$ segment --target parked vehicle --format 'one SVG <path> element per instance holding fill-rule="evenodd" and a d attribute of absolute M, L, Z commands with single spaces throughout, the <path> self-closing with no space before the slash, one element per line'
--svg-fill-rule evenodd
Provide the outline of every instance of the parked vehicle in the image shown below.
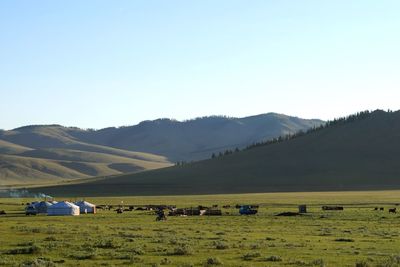
<path fill-rule="evenodd" d="M 252 206 L 248 205 L 244 205 L 239 208 L 239 213 L 242 215 L 252 215 L 257 214 L 258 210 L 253 208 Z"/>
<path fill-rule="evenodd" d="M 26 207 L 25 212 L 26 215 L 37 215 L 37 211 L 33 205 L 30 205 Z"/>

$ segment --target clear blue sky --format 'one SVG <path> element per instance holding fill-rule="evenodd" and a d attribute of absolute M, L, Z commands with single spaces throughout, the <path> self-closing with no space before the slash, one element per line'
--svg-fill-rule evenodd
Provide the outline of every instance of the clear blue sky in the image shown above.
<path fill-rule="evenodd" d="M 135 124 L 143 120 L 162 117 L 185 119 L 206 115 L 244 116 L 269 112 L 277 112 L 309 118 L 329 119 L 366 109 L 400 109 L 400 1 L 337 0 L 333 1 L 287 1 L 236 1 L 232 0 L 172 1 L 159 0 L 125 1 L 52 1 L 0 1 L 0 128 L 9 129 L 28 124 L 46 124 L 53 123 L 86 128 L 97 128 Z"/>

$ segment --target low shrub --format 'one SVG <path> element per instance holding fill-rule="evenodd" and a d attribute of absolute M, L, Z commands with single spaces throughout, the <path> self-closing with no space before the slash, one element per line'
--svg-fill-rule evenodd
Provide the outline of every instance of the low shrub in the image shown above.
<path fill-rule="evenodd" d="M 88 253 L 79 253 L 71 255 L 69 257 L 76 260 L 89 260 L 96 259 L 96 254 L 92 252 Z"/>
<path fill-rule="evenodd" d="M 317 260 L 313 260 L 311 263 L 312 266 L 324 267 L 325 265 L 324 260 L 322 259 L 315 259 Z"/>
<path fill-rule="evenodd" d="M 208 258 L 205 263 L 204 265 L 207 266 L 217 265 L 221 265 L 223 264 L 220 259 L 214 257 L 212 258 Z"/>
<path fill-rule="evenodd" d="M 354 242 L 354 239 L 346 238 L 338 238 L 334 240 L 337 242 Z"/>
<path fill-rule="evenodd" d="M 163 258 L 160 263 L 160 265 L 170 265 L 172 263 L 171 260 L 170 260 L 167 258 Z"/>
<path fill-rule="evenodd" d="M 44 241 L 57 241 L 56 237 L 53 236 L 49 236 L 45 238 Z"/>
<path fill-rule="evenodd" d="M 142 263 L 143 261 L 144 260 L 136 256 L 131 256 L 128 263 L 131 264 L 138 263 Z"/>
<path fill-rule="evenodd" d="M 23 262 L 20 266 L 23 267 L 55 267 L 56 265 L 55 263 L 48 259 L 44 258 L 38 258 L 36 259 Z"/>
<path fill-rule="evenodd" d="M 143 248 L 137 247 L 133 248 L 129 251 L 135 255 L 143 255 L 145 254 L 145 250 L 144 252 Z"/>
<path fill-rule="evenodd" d="M 244 260 L 248 261 L 261 256 L 261 254 L 257 252 L 250 252 L 248 253 L 247 253 L 242 256 L 243 260 Z"/>
<path fill-rule="evenodd" d="M 282 260 L 283 259 L 279 256 L 271 255 L 273 256 L 270 256 L 266 258 L 265 257 L 265 261 L 274 262 L 281 262 Z"/>
<path fill-rule="evenodd" d="M 190 255 L 194 252 L 192 252 L 192 248 L 189 245 L 183 244 L 175 248 L 172 254 L 173 255 Z"/>
<path fill-rule="evenodd" d="M 30 245 L 32 246 L 27 247 L 12 249 L 6 252 L 6 254 L 14 255 L 23 254 L 38 254 L 42 251 L 41 247 L 34 245 Z"/>
<path fill-rule="evenodd" d="M 119 247 L 119 245 L 112 239 L 106 239 L 104 240 L 99 240 L 95 245 L 95 247 L 105 249 L 113 249 Z"/>
<path fill-rule="evenodd" d="M 260 249 L 261 247 L 261 245 L 259 244 L 253 243 L 255 244 L 251 244 L 250 247 L 252 250 Z"/>
<path fill-rule="evenodd" d="M 226 242 L 222 241 L 215 241 L 214 240 L 213 245 L 216 249 L 221 250 L 228 249 L 229 247 L 229 246 Z"/>
<path fill-rule="evenodd" d="M 377 264 L 376 267 L 396 267 L 400 266 L 400 255 L 393 255 L 383 261 Z"/>
<path fill-rule="evenodd" d="M 361 262 L 357 262 L 355 265 L 355 267 L 369 267 L 370 266 L 367 262 L 363 261 L 359 261 Z"/>

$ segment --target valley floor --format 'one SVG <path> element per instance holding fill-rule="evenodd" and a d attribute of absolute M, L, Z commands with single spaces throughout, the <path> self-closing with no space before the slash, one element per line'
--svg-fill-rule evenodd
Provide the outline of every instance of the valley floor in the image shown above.
<path fill-rule="evenodd" d="M 0 215 L 0 265 L 9 266 L 37 263 L 46 266 L 95 266 L 211 266 L 219 264 L 226 266 L 357 266 L 400 266 L 400 215 L 388 213 L 388 208 L 394 208 L 400 201 L 400 191 L 373 191 L 367 192 L 282 193 L 229 195 L 104 198 L 88 198 L 87 200 L 96 204 L 132 205 L 165 204 L 187 207 L 201 205 L 232 205 L 230 209 L 222 209 L 224 216 L 169 217 L 165 222 L 156 222 L 154 212 L 146 211 L 132 211 L 117 215 L 115 211 L 100 211 L 95 215 L 82 215 L 78 217 L 66 217 L 26 216 L 22 214 L 27 199 L 0 198 L 0 210 L 5 210 L 7 215 Z M 259 213 L 254 216 L 240 216 L 234 206 L 237 204 L 260 204 Z M 277 217 L 276 214 L 287 211 L 297 211 L 298 204 L 307 204 L 308 212 L 305 216 L 287 217 Z M 344 206 L 344 211 L 322 211 L 321 206 L 328 204 Z M 384 207 L 385 211 L 375 211 L 374 207 Z"/>

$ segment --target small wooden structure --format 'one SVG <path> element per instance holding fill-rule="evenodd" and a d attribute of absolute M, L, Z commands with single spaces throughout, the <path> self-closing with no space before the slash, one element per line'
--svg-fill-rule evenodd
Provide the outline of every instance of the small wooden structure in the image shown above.
<path fill-rule="evenodd" d="M 299 205 L 298 208 L 298 212 L 301 213 L 307 213 L 307 206 L 305 205 Z"/>

